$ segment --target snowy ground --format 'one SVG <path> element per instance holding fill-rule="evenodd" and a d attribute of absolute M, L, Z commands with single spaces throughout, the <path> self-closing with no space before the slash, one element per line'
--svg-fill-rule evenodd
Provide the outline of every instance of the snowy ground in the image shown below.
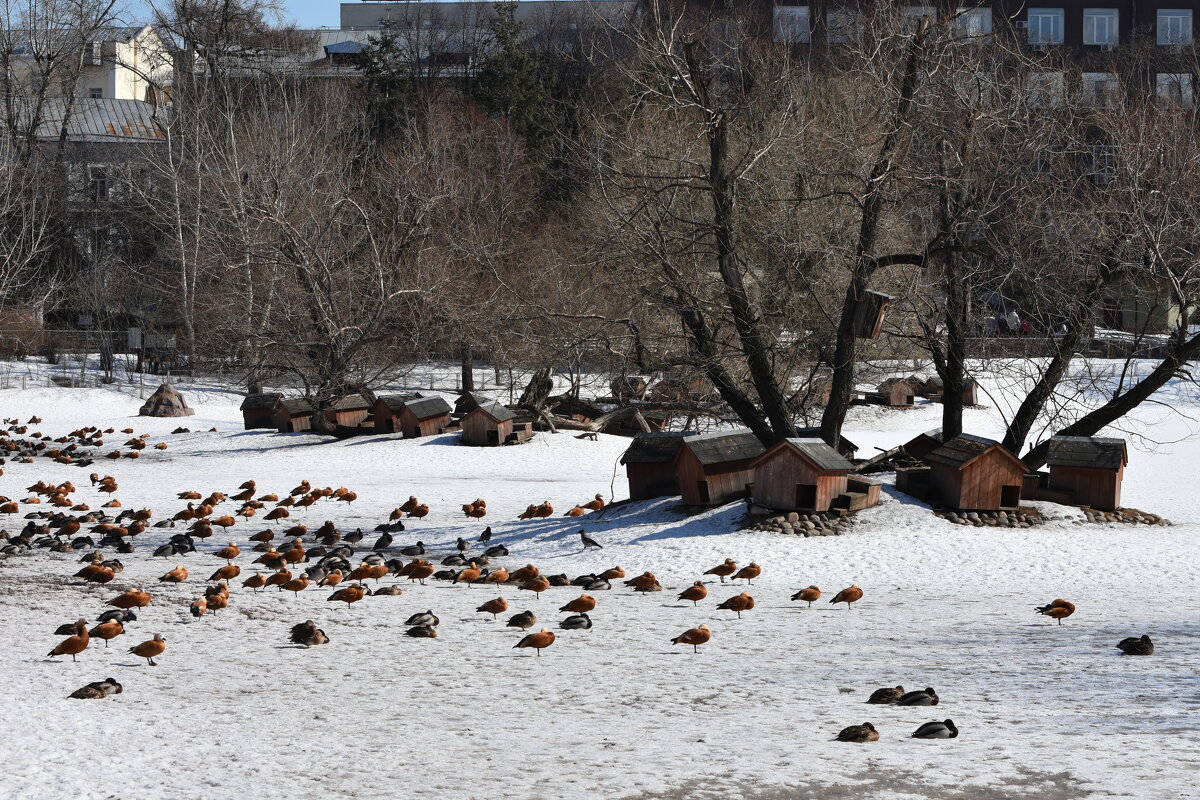
<path fill-rule="evenodd" d="M 606 549 L 581 555 L 575 520 L 516 521 L 527 504 L 549 500 L 560 512 L 598 492 L 621 500 L 627 492 L 618 457 L 629 440 L 601 435 L 597 443 L 541 434 L 524 447 L 462 448 L 450 436 L 409 442 L 382 435 L 332 443 L 310 435 L 241 430 L 235 394 L 188 390 L 198 415 L 181 422 L 197 433 L 169 435 L 180 421 L 137 419 L 137 397 L 102 389 L 0 390 L 0 416 L 43 416 L 39 430 L 57 435 L 84 424 L 134 428 L 171 448 L 96 466 L 118 478 L 124 507 L 151 507 L 160 520 L 182 507 L 177 491 L 229 491 L 253 477 L 261 492 L 285 492 L 302 479 L 358 492 L 355 504 L 323 502 L 288 521 L 370 529 L 412 493 L 432 507 L 431 516 L 397 537 L 396 547 L 422 539 L 439 561 L 460 534 L 473 539 L 487 522 L 513 553 L 504 563 L 574 576 L 620 564 L 630 576 L 650 568 L 669 591 L 642 597 L 623 587 L 599 594 L 593 631 L 565 631 L 540 658 L 512 648 L 521 635 L 473 609 L 498 593 L 554 628 L 575 588 L 556 588 L 537 600 L 509 585 L 497 590 L 437 583 L 336 608 L 315 586 L 297 596 L 242 589 L 252 555 L 243 554 L 229 610 L 194 622 L 186 606 L 220 562 L 210 551 L 270 526 L 250 519 L 204 543 L 201 552 L 167 562 L 149 555 L 170 531 L 148 531 L 115 583 L 95 588 L 73 580 L 80 555 L 39 554 L 0 561 L 0 616 L 7 646 L 0 650 L 0 798 L 393 797 L 421 793 L 445 798 L 955 798 L 1200 797 L 1194 778 L 1200 771 L 1200 500 L 1190 484 L 1200 445 L 1188 439 L 1197 400 L 1179 385 L 1138 417 L 1143 432 L 1163 445 L 1134 444 L 1124 503 L 1172 518 L 1173 528 L 1083 525 L 1066 518 L 1032 530 L 964 529 L 933 518 L 925 507 L 889 495 L 846 536 L 808 539 L 735 532 L 738 506 L 685 518 L 667 501 L 627 506 L 581 523 Z M 141 584 L 156 600 L 107 651 L 97 640 L 78 660 L 47 659 L 55 627 L 82 615 L 91 620 L 120 589 Z M 741 620 L 714 607 L 739 589 L 714 583 L 698 609 L 674 600 L 675 593 L 726 556 L 765 568 L 751 590 L 759 605 Z M 894 445 L 939 422 L 936 406 L 903 411 L 857 408 L 846 433 L 865 450 Z M 82 469 L 42 461 L 5 465 L 0 494 L 20 499 L 37 479 L 76 482 L 85 501 L 100 505 Z M 943 704 L 933 709 L 864 706 L 871 689 L 896 684 L 937 687 Z M 816 582 L 829 596 L 855 581 L 867 594 L 852 612 L 823 602 L 809 611 L 787 599 L 796 589 Z M 428 607 L 443 618 L 437 641 L 403 637 L 404 618 Z M 286 643 L 291 624 L 316 619 L 333 643 L 306 651 Z M 924 743 L 906 738 L 921 722 L 948 717 L 963 731 L 957 740 Z M 65 700 L 76 687 L 110 675 L 125 685 L 125 693 L 104 701 Z M 1060 627 L 1033 613 L 1033 606 L 1058 597 L 1074 600 L 1080 609 Z M 873 721 L 882 741 L 860 746 L 830 741 L 840 727 Z M 156 669 L 124 651 L 158 631 L 169 643 Z M 1144 632 L 1154 637 L 1159 651 L 1151 658 L 1121 657 L 1115 641 Z M 714 631 L 697 656 L 669 639 L 703 621 Z M 968 411 L 968 431 L 994 435 L 1003 422 L 995 409 Z M 193 573 L 181 586 L 160 586 L 155 579 L 181 560 Z M 458 507 L 480 495 L 489 502 L 485 521 L 465 520 Z"/>

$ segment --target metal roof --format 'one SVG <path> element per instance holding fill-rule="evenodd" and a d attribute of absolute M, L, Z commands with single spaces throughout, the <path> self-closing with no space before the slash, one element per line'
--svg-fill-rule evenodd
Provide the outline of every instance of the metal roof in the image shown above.
<path fill-rule="evenodd" d="M 450 405 L 440 396 L 434 396 L 425 398 L 413 399 L 403 405 L 419 420 L 425 420 L 452 413 Z"/>
<path fill-rule="evenodd" d="M 683 443 L 704 466 L 755 459 L 766 450 L 756 436 L 746 428 L 741 430 L 715 432 L 689 438 Z"/>
<path fill-rule="evenodd" d="M 489 403 L 481 404 L 473 411 L 480 411 L 491 417 L 498 422 L 502 422 L 514 419 L 517 415 L 501 404 L 493 401 Z"/>
<path fill-rule="evenodd" d="M 165 132 L 156 115 L 157 107 L 153 104 L 137 100 L 77 98 L 72 101 L 67 127 L 67 137 L 69 142 L 157 142 L 165 140 Z M 36 133 L 37 138 L 43 140 L 57 140 L 67 111 L 66 101 L 62 99 L 45 100 L 42 110 L 42 118 Z M 32 108 L 26 108 L 24 114 L 32 113 Z"/>
<path fill-rule="evenodd" d="M 694 437 L 699 435 L 695 432 L 683 431 L 666 431 L 664 432 L 650 432 L 637 434 L 620 459 L 620 464 L 641 463 L 668 463 L 672 462 L 685 437 Z"/>
<path fill-rule="evenodd" d="M 788 438 L 765 453 L 763 457 L 779 449 L 781 444 L 793 448 L 820 470 L 827 471 L 848 471 L 853 469 L 853 464 L 822 440 L 818 438 Z M 760 456 L 759 461 L 764 459 Z"/>
<path fill-rule="evenodd" d="M 1126 440 L 1115 438 L 1061 436 L 1054 436 L 1049 439 L 1047 459 L 1047 465 L 1052 466 L 1116 470 L 1127 464 Z"/>
<path fill-rule="evenodd" d="M 240 410 L 272 410 L 282 398 L 282 393 L 260 393 L 247 395 L 240 406 Z"/>
<path fill-rule="evenodd" d="M 962 434 L 929 453 L 924 458 L 925 462 L 961 467 L 965 466 L 992 448 L 997 448 L 1013 460 L 1017 460 L 1015 456 L 998 442 L 987 438 L 969 434 Z"/>

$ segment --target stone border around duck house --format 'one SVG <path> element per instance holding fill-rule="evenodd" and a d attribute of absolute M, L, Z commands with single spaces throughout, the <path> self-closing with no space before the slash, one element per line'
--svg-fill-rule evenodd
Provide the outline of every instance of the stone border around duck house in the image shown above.
<path fill-rule="evenodd" d="M 809 537 L 816 536 L 834 536 L 846 533 L 856 522 L 852 514 L 836 511 L 809 514 L 792 512 L 774 514 L 765 518 L 747 518 L 743 525 L 743 529 Z"/>
<path fill-rule="evenodd" d="M 1174 525 L 1171 521 L 1159 515 L 1147 512 L 1134 508 L 1121 508 L 1111 511 L 1098 510 L 1085 506 L 1080 506 L 1077 514 L 1065 514 L 1054 518 L 1072 521 L 1077 525 L 1090 524 L 1106 524 L 1113 523 L 1117 524 L 1144 525 L 1164 527 Z"/>
<path fill-rule="evenodd" d="M 933 515 L 953 524 L 980 527 L 1028 528 L 1043 524 L 1049 520 L 1038 509 L 1030 507 L 1021 507 L 1014 511 L 1001 511 L 959 512 L 948 510 L 935 510 Z"/>

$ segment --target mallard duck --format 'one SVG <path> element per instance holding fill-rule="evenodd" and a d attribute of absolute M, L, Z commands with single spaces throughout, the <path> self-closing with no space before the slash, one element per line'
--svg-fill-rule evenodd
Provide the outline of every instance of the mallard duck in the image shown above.
<path fill-rule="evenodd" d="M 405 633 L 406 636 L 418 638 L 438 638 L 437 629 L 430 625 L 418 625 L 408 629 Z"/>
<path fill-rule="evenodd" d="M 931 706 L 938 705 L 940 701 L 936 691 L 931 687 L 927 687 L 923 690 L 919 690 L 908 692 L 896 700 L 894 704 L 904 706 Z"/>
<path fill-rule="evenodd" d="M 894 687 L 886 687 L 877 689 L 872 693 L 867 701 L 868 704 L 894 704 L 900 699 L 905 696 L 905 690 L 903 686 L 898 685 Z"/>
<path fill-rule="evenodd" d="M 291 628 L 290 637 L 292 643 L 309 647 L 316 645 L 325 644 L 331 641 L 324 631 L 317 628 L 314 620 L 306 620 L 305 622 L 297 624 Z"/>
<path fill-rule="evenodd" d="M 108 678 L 102 681 L 90 683 L 72 693 L 68 698 L 77 699 L 102 699 L 112 694 L 117 694 L 122 693 L 123 689 L 122 685 L 112 678 Z"/>
<path fill-rule="evenodd" d="M 415 614 L 409 617 L 405 624 L 412 626 L 424 626 L 435 627 L 440 624 L 439 618 L 433 614 L 432 609 L 425 612 Z"/>
<path fill-rule="evenodd" d="M 1148 635 L 1143 635 L 1140 637 L 1131 637 L 1124 639 L 1115 646 L 1126 655 L 1153 655 L 1155 646 Z"/>
<path fill-rule="evenodd" d="M 959 732 L 952 720 L 947 719 L 941 722 L 935 721 L 927 722 L 920 726 L 911 736 L 911 738 L 932 739 L 945 739 L 956 738 Z"/>
<path fill-rule="evenodd" d="M 858 743 L 878 741 L 880 735 L 870 722 L 859 725 L 855 725 L 847 727 L 840 731 L 835 738 L 835 741 Z"/>
<path fill-rule="evenodd" d="M 560 624 L 561 628 L 569 630 L 584 630 L 591 629 L 593 624 L 587 612 L 565 617 Z"/>
<path fill-rule="evenodd" d="M 526 630 L 537 623 L 537 617 L 533 612 L 528 610 L 514 615 L 506 624 L 507 627 L 513 627 Z"/>

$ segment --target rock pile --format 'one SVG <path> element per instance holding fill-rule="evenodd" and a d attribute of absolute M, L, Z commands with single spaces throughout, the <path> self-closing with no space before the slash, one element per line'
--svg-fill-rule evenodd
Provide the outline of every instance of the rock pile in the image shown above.
<path fill-rule="evenodd" d="M 139 411 L 139 415 L 157 417 L 176 417 L 189 416 L 195 413 L 187 404 L 182 395 L 170 383 L 163 383 L 146 401 Z"/>
<path fill-rule="evenodd" d="M 1021 508 L 1015 511 L 971 512 L 935 511 L 934 515 L 954 524 L 965 525 L 977 527 L 996 527 L 1027 528 L 1044 523 L 1046 519 L 1036 508 Z"/>
<path fill-rule="evenodd" d="M 750 526 L 750 530 L 755 530 L 805 536 L 830 536 L 844 534 L 853 524 L 853 519 L 837 512 L 806 514 L 795 512 L 788 512 L 775 515 L 760 520 Z"/>
<path fill-rule="evenodd" d="M 1113 511 L 1103 511 L 1084 506 L 1079 508 L 1083 516 L 1076 520 L 1076 524 L 1097 523 L 1110 523 L 1139 524 L 1161 526 L 1168 526 L 1172 524 L 1170 521 L 1158 515 L 1131 508 L 1120 508 Z"/>

